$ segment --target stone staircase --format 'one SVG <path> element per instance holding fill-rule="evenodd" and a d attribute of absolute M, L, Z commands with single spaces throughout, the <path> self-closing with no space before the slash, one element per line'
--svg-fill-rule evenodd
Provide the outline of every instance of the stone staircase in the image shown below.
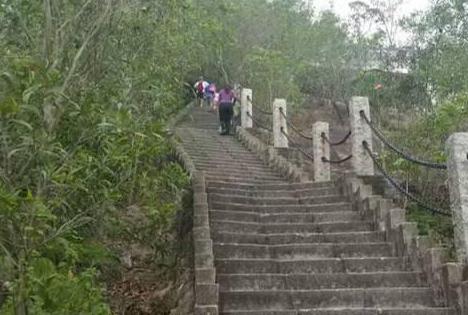
<path fill-rule="evenodd" d="M 422 273 L 411 269 L 406 258 L 396 256 L 393 243 L 387 242 L 383 233 L 374 230 L 372 224 L 353 211 L 347 196 L 341 195 L 333 183 L 290 183 L 284 180 L 232 137 L 217 135 L 217 119 L 215 115 L 200 109 L 194 109 L 186 120 L 180 124 L 177 133 L 185 150 L 191 157 L 197 169 L 205 172 L 209 204 L 210 222 L 220 303 L 219 310 L 222 315 L 291 315 L 295 314 L 334 315 L 448 315 L 456 312 L 437 305 Z"/>

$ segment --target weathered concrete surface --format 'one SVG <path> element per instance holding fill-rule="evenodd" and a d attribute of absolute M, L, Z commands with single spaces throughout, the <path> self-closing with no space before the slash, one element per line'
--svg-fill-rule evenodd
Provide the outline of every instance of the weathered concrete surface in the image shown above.
<path fill-rule="evenodd" d="M 288 148 L 288 141 L 287 137 L 283 134 L 281 130 L 283 130 L 287 135 L 288 129 L 286 120 L 279 110 L 283 111 L 284 115 L 287 115 L 286 100 L 284 99 L 275 99 L 273 105 L 273 128 L 274 148 Z"/>
<path fill-rule="evenodd" d="M 360 112 L 364 111 L 365 115 L 370 119 L 370 111 L 368 98 L 364 97 L 352 97 L 350 104 L 350 121 L 352 136 L 352 154 L 353 156 L 352 160 L 353 170 L 358 176 L 367 175 L 374 175 L 374 166 L 373 161 L 366 151 L 363 146 L 363 142 L 366 141 L 371 151 L 372 151 L 372 131 L 370 127 L 361 116 Z"/>
<path fill-rule="evenodd" d="M 313 163 L 314 167 L 314 182 L 326 182 L 331 180 L 331 167 L 330 163 L 324 162 L 323 159 L 330 160 L 330 146 L 328 142 L 322 137 L 329 139 L 329 124 L 325 122 L 315 122 L 312 127 L 313 143 L 313 155 L 314 159 Z"/>
<path fill-rule="evenodd" d="M 243 128 L 239 128 L 237 136 L 249 151 L 233 138 L 219 136 L 211 126 L 215 116 L 196 109 L 194 113 L 201 121 L 191 121 L 179 129 L 182 146 L 196 171 L 193 172 L 194 206 L 194 231 L 196 290 L 195 314 L 295 315 L 299 314 L 332 315 L 383 315 L 455 315 L 454 309 L 443 307 L 450 301 L 460 304 L 461 281 L 456 280 L 456 269 L 451 266 L 444 268 L 435 256 L 422 255 L 419 250 L 429 248 L 415 232 L 415 224 L 406 222 L 404 210 L 398 209 L 387 200 L 375 195 L 373 187 L 360 178 L 351 175 L 336 182 L 301 182 L 301 172 L 273 149 L 260 142 Z M 197 170 L 203 170 L 204 181 L 199 179 Z M 427 270 L 432 274 L 431 279 L 423 273 Z"/>
<path fill-rule="evenodd" d="M 455 240 L 455 244 L 459 262 L 468 263 L 468 133 L 456 133 L 447 140 L 446 146 L 446 150 L 448 157 L 448 173 L 449 185 L 451 204 L 451 208 L 453 212 L 453 217 Z"/>
<path fill-rule="evenodd" d="M 207 314 L 207 309 L 211 315 L 218 315 L 219 290 L 219 286 L 216 282 L 216 271 L 214 267 L 214 263 L 213 242 L 211 238 L 211 233 L 209 220 L 208 203 L 208 196 L 206 192 L 206 181 L 204 172 L 194 171 L 192 174 L 192 181 L 194 217 L 193 239 L 194 245 L 195 288 L 195 313 L 202 313 Z"/>
<path fill-rule="evenodd" d="M 247 148 L 255 153 L 258 157 L 260 159 L 274 170 L 283 177 L 295 182 L 301 182 L 306 180 L 307 175 L 302 173 L 300 169 L 291 163 L 285 158 L 277 153 L 277 149 L 268 146 L 263 143 L 257 138 L 244 129 L 241 128 L 237 130 L 237 136 L 240 142 L 244 144 Z M 249 162 L 252 164 L 252 161 Z"/>
<path fill-rule="evenodd" d="M 253 126 L 253 122 L 251 116 L 250 118 L 248 114 L 249 112 L 252 116 L 256 114 L 252 112 L 252 107 L 253 98 L 252 91 L 251 89 L 243 88 L 241 92 L 241 127 L 244 128 L 252 128 Z"/>

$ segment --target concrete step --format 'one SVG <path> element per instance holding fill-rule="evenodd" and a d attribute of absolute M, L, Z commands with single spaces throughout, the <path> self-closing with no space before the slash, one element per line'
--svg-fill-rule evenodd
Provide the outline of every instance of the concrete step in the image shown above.
<path fill-rule="evenodd" d="M 355 232 L 372 231 L 372 222 L 354 221 L 311 223 L 307 224 L 293 223 L 262 224 L 222 220 L 211 220 L 212 231 L 217 232 L 226 232 L 249 233 L 269 234 L 288 233 L 325 233 L 348 232 Z"/>
<path fill-rule="evenodd" d="M 194 133 L 198 131 L 202 132 L 206 132 L 208 131 L 212 132 L 212 131 L 208 129 L 212 126 L 218 126 L 219 124 L 216 118 L 217 117 L 206 117 L 197 115 L 192 117 L 191 117 L 183 122 L 182 125 L 183 128 L 189 129 Z"/>
<path fill-rule="evenodd" d="M 386 242 L 384 233 L 373 230 L 373 224 L 362 219 L 352 208 L 347 198 L 341 196 L 334 182 L 320 183 L 289 183 L 254 154 L 245 148 L 233 137 L 220 137 L 216 131 L 219 125 L 217 115 L 197 107 L 182 125 L 189 128 L 177 129 L 176 134 L 198 170 L 205 170 L 209 196 L 210 220 L 217 277 L 217 281 L 220 285 L 220 314 L 255 315 L 296 315 L 300 314 L 333 315 L 410 315 L 452 315 L 452 311 L 435 307 L 430 289 L 425 287 L 422 274 L 411 270 L 408 258 L 394 257 L 393 244 Z"/>
<path fill-rule="evenodd" d="M 228 160 L 221 163 L 217 163 L 210 161 L 205 161 L 193 160 L 196 167 L 215 170 L 226 170 L 232 172 L 236 172 L 243 171 L 244 173 L 249 171 L 256 172 L 266 172 L 272 174 L 278 174 L 274 170 L 262 165 L 252 165 L 248 163 L 244 163 L 239 161 Z"/>
<path fill-rule="evenodd" d="M 216 258 L 216 268 L 218 274 L 232 274 L 255 273 L 279 273 L 283 274 L 296 273 L 300 273 L 319 274 L 324 273 L 328 274 L 333 273 L 352 273 L 373 272 L 396 271 L 409 271 L 408 259 L 405 257 L 345 257 L 341 258 L 326 258 L 285 260 L 275 259 L 238 259 L 228 258 L 224 259 Z"/>
<path fill-rule="evenodd" d="M 217 210 L 238 211 L 260 213 L 264 214 L 283 213 L 287 212 L 296 213 L 311 213 L 322 212 L 343 211 L 347 211 L 352 210 L 351 203 L 347 202 L 335 203 L 330 203 L 310 205 L 256 205 L 240 204 L 232 203 L 214 202 L 210 202 L 210 209 Z"/>
<path fill-rule="evenodd" d="M 228 182 L 230 181 L 233 183 L 237 183 L 239 182 L 252 185 L 260 185 L 265 184 L 280 183 L 285 181 L 286 180 L 280 178 L 276 179 L 264 179 L 258 178 L 254 179 L 249 177 L 242 178 L 230 176 L 227 174 L 225 177 L 209 175 L 210 174 L 205 174 L 205 177 L 208 183 L 214 181 L 220 181 L 220 180 Z"/>
<path fill-rule="evenodd" d="M 359 221 L 361 218 L 358 212 L 352 211 L 336 211 L 309 213 L 281 213 L 267 214 L 251 212 L 216 210 L 210 210 L 210 218 L 213 220 L 222 220 L 253 223 L 261 223 L 265 224 L 272 223 L 303 223 L 301 224 L 310 223 L 331 222 L 338 221 Z"/>
<path fill-rule="evenodd" d="M 187 139 L 182 141 L 183 145 L 186 150 L 195 152 L 212 153 L 216 154 L 221 153 L 225 154 L 226 153 L 231 154 L 229 153 L 238 154 L 244 154 L 249 155 L 255 157 L 254 153 L 243 147 L 239 145 L 234 143 L 228 144 L 213 143 L 210 145 L 206 145 L 206 143 L 197 141 L 195 142 L 192 140 Z"/>
<path fill-rule="evenodd" d="M 239 172 L 231 172 L 227 170 L 221 170 L 207 169 L 204 170 L 205 176 L 212 178 L 224 178 L 228 177 L 230 181 L 233 180 L 245 181 L 246 178 L 251 179 L 257 180 L 274 181 L 284 181 L 284 179 L 277 174 L 273 174 L 269 172 L 249 172 L 245 171 Z"/>
<path fill-rule="evenodd" d="M 210 149 L 214 150 L 219 149 L 234 149 L 248 151 L 248 149 L 241 144 L 236 138 L 232 137 L 223 137 L 218 134 L 214 134 L 210 131 L 205 131 L 198 129 L 195 133 L 189 134 L 185 134 L 180 137 L 186 147 L 195 148 L 198 143 L 201 147 Z"/>
<path fill-rule="evenodd" d="M 209 168 L 215 170 L 225 170 L 235 172 L 243 171 L 243 173 L 252 171 L 253 172 L 265 172 L 273 174 L 278 174 L 268 167 L 262 164 L 252 165 L 248 163 L 239 162 L 233 161 L 226 162 L 222 164 L 211 163 L 207 162 L 199 161 L 194 161 L 195 166 L 205 168 Z"/>
<path fill-rule="evenodd" d="M 232 150 L 220 148 L 218 149 L 212 149 L 197 147 L 192 148 L 188 146 L 184 145 L 185 151 L 195 158 L 200 157 L 208 156 L 211 158 L 217 158 L 221 160 L 225 157 L 228 156 L 243 158 L 248 160 L 250 159 L 254 161 L 259 161 L 258 157 L 253 153 L 244 149 L 244 150 L 238 149 L 240 150 Z"/>
<path fill-rule="evenodd" d="M 383 242 L 385 239 L 385 234 L 382 232 L 356 232 L 334 233 L 308 233 L 264 234 L 242 233 L 214 232 L 213 230 L 212 236 L 215 241 L 221 243 L 234 243 L 243 244 L 247 243 L 254 244 L 277 245 L 281 244 L 302 243 L 345 243 L 378 242 Z"/>
<path fill-rule="evenodd" d="M 212 181 L 233 181 L 237 182 L 257 185 L 261 185 L 262 181 L 266 184 L 283 183 L 286 181 L 284 179 L 276 174 L 270 174 L 266 172 L 264 173 L 240 174 L 231 173 L 227 171 L 223 172 L 208 169 L 204 171 L 205 177 L 209 177 Z M 230 180 L 225 180 L 227 176 Z"/>
<path fill-rule="evenodd" d="M 313 183 L 315 182 L 299 183 L 282 183 L 272 184 L 258 185 L 238 183 L 227 182 L 219 181 L 214 181 L 207 186 L 210 188 L 214 188 L 237 189 L 247 190 L 266 191 L 275 191 L 279 190 L 290 191 L 294 191 L 307 189 L 326 188 L 331 188 L 335 187 L 333 182 Z"/>
<path fill-rule="evenodd" d="M 431 289 L 427 288 L 404 288 L 364 288 L 341 289 L 317 290 L 299 290 L 295 291 L 285 290 L 269 290 L 255 291 L 251 290 L 235 291 L 220 291 L 220 301 L 222 311 L 237 310 L 262 310 L 266 308 L 271 310 L 292 309 L 325 308 L 330 307 L 334 308 L 347 307 L 357 308 L 370 307 L 391 307 L 408 308 L 435 307 Z"/>
<path fill-rule="evenodd" d="M 215 257 L 220 259 L 227 258 L 239 258 L 276 259 L 301 259 L 327 257 L 387 257 L 393 255 L 393 243 L 377 242 L 375 243 L 327 243 L 323 244 L 313 243 L 286 244 L 276 245 L 242 244 L 233 244 L 215 243 L 213 246 Z"/>
<path fill-rule="evenodd" d="M 232 159 L 244 162 L 244 163 L 252 161 L 252 162 L 261 161 L 252 153 L 248 152 L 240 153 L 224 151 L 214 152 L 210 152 L 199 148 L 198 151 L 193 150 L 184 148 L 187 153 L 192 157 L 192 159 L 196 160 L 200 159 L 202 162 L 204 158 L 205 159 L 215 160 L 220 163 L 221 163 L 227 159 Z"/>
<path fill-rule="evenodd" d="M 227 154 L 224 154 L 220 157 L 203 153 L 205 155 L 195 156 L 190 155 L 193 161 L 203 166 L 208 166 L 227 167 L 240 166 L 253 168 L 273 171 L 272 170 L 260 160 L 254 156 L 247 159 L 238 159 L 231 156 Z"/>
<path fill-rule="evenodd" d="M 237 152 L 233 152 L 228 150 L 220 150 L 216 152 L 215 151 L 205 150 L 204 148 L 192 149 L 188 148 L 183 145 L 185 151 L 191 155 L 195 159 L 200 158 L 202 162 L 204 158 L 205 159 L 213 159 L 219 162 L 223 162 L 227 159 L 233 159 L 233 156 L 241 156 L 245 158 L 242 160 L 235 160 L 241 162 L 248 163 L 252 162 L 254 166 L 259 164 L 259 163 L 264 165 L 263 161 L 254 153 L 246 150 L 241 153 L 241 151 Z"/>
<path fill-rule="evenodd" d="M 211 193 L 209 197 L 212 202 L 234 203 L 238 204 L 259 205 L 292 205 L 299 204 L 308 205 L 330 203 L 337 203 L 344 202 L 348 201 L 348 198 L 340 195 L 325 195 L 321 196 L 297 198 L 280 198 L 270 197 L 266 198 L 254 197 L 247 197 L 232 195 Z"/>
<path fill-rule="evenodd" d="M 247 197 L 254 197 L 267 198 L 271 197 L 282 198 L 296 198 L 317 196 L 332 195 L 339 195 L 338 190 L 334 187 L 329 188 L 325 188 L 307 189 L 294 191 L 276 190 L 269 191 L 263 190 L 254 190 L 232 189 L 212 187 L 207 189 L 209 193 L 238 196 Z"/>
<path fill-rule="evenodd" d="M 279 177 L 278 173 L 270 169 L 266 168 L 260 169 L 261 168 L 256 169 L 248 168 L 247 166 L 239 164 L 240 165 L 235 165 L 232 163 L 227 163 L 223 165 L 200 166 L 200 168 L 205 168 L 215 173 L 225 173 L 227 172 L 233 175 L 244 178 L 244 177 L 258 174 L 263 175 L 267 175 Z"/>
<path fill-rule="evenodd" d="M 456 315 L 457 313 L 455 310 L 446 308 L 430 308 L 426 307 L 410 308 L 380 308 L 382 307 L 367 308 L 361 307 L 363 308 L 317 308 L 306 310 L 286 310 L 282 311 L 278 310 L 242 311 L 226 311 L 219 313 L 222 315 Z"/>
<path fill-rule="evenodd" d="M 215 157 L 210 157 L 202 156 L 198 157 L 190 155 L 192 162 L 202 164 L 200 167 L 213 167 L 215 164 L 218 168 L 229 167 L 234 167 L 232 166 L 238 167 L 242 166 L 247 167 L 247 165 L 251 167 L 263 168 L 265 170 L 269 169 L 264 165 L 259 163 L 258 164 L 253 161 L 246 160 L 235 156 L 222 156 L 214 158 Z M 271 168 L 270 171 L 274 171 Z"/>
<path fill-rule="evenodd" d="M 266 180 L 272 179 L 276 180 L 280 179 L 284 182 L 283 177 L 279 174 L 267 170 L 261 171 L 257 171 L 245 169 L 246 170 L 233 171 L 229 169 L 225 169 L 209 167 L 200 167 L 195 165 L 198 170 L 203 171 L 207 175 L 214 177 L 212 178 L 218 177 L 222 180 L 224 176 L 228 175 L 232 178 L 241 179 L 244 181 L 247 179 L 251 179 L 263 178 Z"/>
<path fill-rule="evenodd" d="M 301 274 L 297 273 L 289 274 L 217 274 L 217 281 L 220 285 L 220 291 L 235 291 L 250 290 L 254 291 L 265 290 L 297 290 L 320 289 L 359 288 L 403 287 L 424 287 L 425 284 L 423 274 L 416 272 L 378 272 L 374 273 L 346 273 L 324 274 Z"/>
<path fill-rule="evenodd" d="M 209 122 L 202 124 L 190 122 L 185 122 L 187 123 L 183 123 L 182 127 L 193 130 L 193 131 L 210 132 L 214 135 L 218 134 L 219 127 L 218 123 Z"/>
<path fill-rule="evenodd" d="M 248 169 L 237 171 L 233 171 L 228 169 L 224 169 L 209 167 L 198 167 L 196 166 L 198 170 L 203 170 L 205 174 L 210 175 L 214 177 L 219 176 L 217 177 L 222 178 L 227 175 L 234 178 L 240 178 L 245 179 L 246 177 L 251 178 L 263 178 L 266 180 L 273 179 L 277 180 L 278 179 L 285 180 L 278 174 L 268 170 L 260 171 L 248 170 Z"/>
<path fill-rule="evenodd" d="M 240 159 L 236 157 L 233 157 L 227 154 L 220 156 L 210 154 L 201 152 L 197 154 L 190 154 L 190 156 L 194 161 L 202 163 L 210 163 L 210 164 L 214 163 L 218 165 L 228 165 L 233 163 L 242 164 L 247 164 L 253 167 L 256 166 L 265 166 L 265 164 L 260 160 L 257 157 L 253 156 L 246 158 Z"/>

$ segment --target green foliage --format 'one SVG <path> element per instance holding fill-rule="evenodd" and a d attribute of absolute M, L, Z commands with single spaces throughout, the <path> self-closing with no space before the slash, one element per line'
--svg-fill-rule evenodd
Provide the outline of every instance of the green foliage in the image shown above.
<path fill-rule="evenodd" d="M 44 0 L 44 7 L 30 5 L 25 1 L 1 1 L 0 5 L 8 11 L 1 11 L 0 66 L 0 218 L 4 224 L 0 229 L 0 282 L 7 284 L 8 298 L 0 310 L 5 314 L 111 314 L 100 283 L 101 273 L 117 263 L 113 250 L 105 245 L 110 240 L 122 237 L 124 231 L 137 224 L 146 233 L 143 240 L 153 244 L 155 262 L 176 261 L 174 223 L 188 179 L 180 167 L 171 161 L 171 150 L 165 136 L 164 123 L 169 115 L 182 106 L 185 100 L 183 82 L 197 66 L 196 60 L 203 50 L 183 50 L 194 42 L 200 29 L 192 29 L 194 13 L 199 9 L 189 7 L 192 13 L 186 16 L 181 8 L 187 1 L 169 1 L 153 4 L 77 1 L 59 8 Z M 122 219 L 132 207 L 144 209 L 145 216 L 138 222 Z M 4 25 L 14 25 L 20 36 L 9 32 Z M 130 232 L 132 239 L 141 232 L 136 230 Z M 28 46 L 17 38 L 29 38 Z"/>
<path fill-rule="evenodd" d="M 347 52 L 349 45 L 346 32 L 339 20 L 332 12 L 316 15 L 305 2 L 294 0 L 252 0 L 231 1 L 227 0 L 196 0 L 196 4 L 210 12 L 208 18 L 205 13 L 202 18 L 207 31 L 201 41 L 206 47 L 202 65 L 208 79 L 216 79 L 222 83 L 239 83 L 254 90 L 254 101 L 258 106 L 269 107 L 274 98 L 287 98 L 292 105 L 300 105 L 304 98 L 304 94 L 313 92 L 320 96 L 342 95 L 340 89 L 346 80 L 341 77 L 350 56 Z M 308 80 L 311 75 L 321 72 L 322 76 L 320 81 Z"/>
<path fill-rule="evenodd" d="M 103 297 L 102 291 L 96 283 L 96 271 L 93 269 L 88 269 L 76 275 L 65 267 L 59 267 L 58 270 L 54 263 L 46 258 L 36 258 L 31 261 L 26 272 L 27 286 L 28 289 L 27 294 L 29 298 L 27 309 L 32 314 L 44 315 L 79 314 L 92 314 L 103 315 L 112 314 Z M 0 314 L 13 314 L 15 306 L 14 297 L 10 297 L 5 304 L 0 312 Z M 15 291 L 20 284 L 15 282 L 11 291 Z"/>
<path fill-rule="evenodd" d="M 455 132 L 468 131 L 468 93 L 464 93 L 458 95 L 451 100 L 447 102 L 437 109 L 435 115 L 429 118 L 423 123 L 423 128 L 429 128 L 432 124 L 433 128 L 434 137 L 439 140 L 442 141 L 446 140 L 449 135 Z"/>
<path fill-rule="evenodd" d="M 468 52 L 467 47 L 468 29 L 466 21 L 468 18 L 468 11 L 463 1 L 442 0 L 434 2 L 430 10 L 422 14 L 413 16 L 406 21 L 406 28 L 414 34 L 413 45 L 418 54 L 410 61 L 411 69 L 420 79 L 427 88 L 433 98 L 443 102 L 446 97 L 451 97 L 468 89 Z"/>
<path fill-rule="evenodd" d="M 416 222 L 419 230 L 419 234 L 429 236 L 435 243 L 443 245 L 447 247 L 451 256 L 455 256 L 455 251 L 453 239 L 453 230 L 454 226 L 453 225 L 452 218 L 450 217 L 429 213 L 426 209 L 422 209 L 416 205 L 409 205 L 407 214 L 409 221 Z"/>
<path fill-rule="evenodd" d="M 417 77 L 411 74 L 394 73 L 373 69 L 374 70 L 364 71 L 357 76 L 352 83 L 353 95 L 364 95 L 368 96 L 372 109 L 378 112 L 384 110 L 389 107 L 401 110 L 420 109 L 424 109 L 431 105 L 429 97 L 425 87 L 420 84 Z"/>
<path fill-rule="evenodd" d="M 468 132 L 468 98 L 466 94 L 461 94 L 437 107 L 434 111 L 423 116 L 417 121 L 412 122 L 401 128 L 392 128 L 391 124 L 387 126 L 387 135 L 391 135 L 391 141 L 411 154 L 424 160 L 442 163 L 446 162 L 445 149 L 445 143 L 449 136 L 455 132 Z M 447 183 L 447 171 L 431 170 L 414 164 L 389 151 L 385 151 L 382 155 L 385 168 L 403 183 L 408 183 L 410 192 L 417 196 L 428 204 L 436 208 L 448 210 L 450 206 Z M 412 204 L 408 209 L 409 219 L 418 223 L 420 233 L 431 236 L 435 241 L 449 247 L 454 256 L 453 230 L 452 218 L 434 215 L 427 210 Z"/>

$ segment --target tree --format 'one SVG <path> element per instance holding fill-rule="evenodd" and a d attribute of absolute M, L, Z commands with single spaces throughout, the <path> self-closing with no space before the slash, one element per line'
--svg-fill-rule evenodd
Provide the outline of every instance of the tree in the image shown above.
<path fill-rule="evenodd" d="M 406 28 L 413 33 L 414 50 L 412 59 L 411 68 L 420 78 L 430 92 L 433 99 L 440 101 L 447 97 L 453 96 L 468 89 L 467 81 L 468 77 L 468 26 L 466 22 L 468 19 L 468 9 L 467 4 L 463 1 L 454 1 L 445 0 L 435 2 L 431 8 L 427 13 L 416 15 L 406 21 Z"/>

